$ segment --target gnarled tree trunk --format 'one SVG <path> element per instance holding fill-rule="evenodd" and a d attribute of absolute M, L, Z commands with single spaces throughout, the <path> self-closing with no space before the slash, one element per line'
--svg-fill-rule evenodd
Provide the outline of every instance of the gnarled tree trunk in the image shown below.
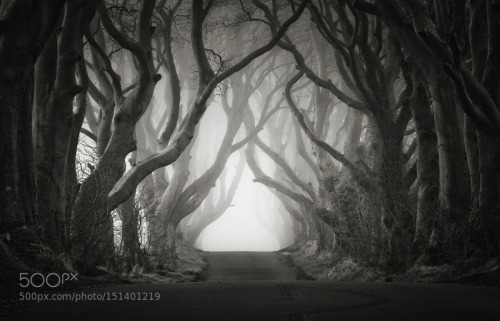
<path fill-rule="evenodd" d="M 29 98 L 32 94 L 33 88 L 33 73 L 34 65 L 47 40 L 57 23 L 64 5 L 65 0 L 45 1 L 17 1 L 5 1 L 0 4 L 0 18 L 2 26 L 0 32 L 0 154 L 2 155 L 0 163 L 2 170 L 0 174 L 0 207 L 2 211 L 0 218 L 0 226 L 3 231 L 11 232 L 26 224 L 33 224 L 35 217 L 33 191 L 34 190 L 32 166 L 29 161 L 32 157 L 30 121 L 31 109 L 31 102 Z M 21 161 L 27 161 L 23 168 L 19 167 Z M 19 138 L 20 134 L 27 137 Z"/>

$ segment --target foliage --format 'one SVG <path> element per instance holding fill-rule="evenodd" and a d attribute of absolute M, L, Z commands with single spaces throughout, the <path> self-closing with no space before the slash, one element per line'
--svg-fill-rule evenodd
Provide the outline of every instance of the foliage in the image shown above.
<path fill-rule="evenodd" d="M 374 281 L 380 279 L 381 273 L 375 269 L 366 267 L 350 258 L 348 256 L 328 270 L 328 275 L 327 273 L 328 280 L 335 281 Z"/>
<path fill-rule="evenodd" d="M 483 222 L 478 212 L 474 210 L 468 217 L 468 219 L 452 225 L 443 240 L 440 248 L 447 261 L 452 263 L 459 269 L 463 271 L 467 271 L 475 266 L 479 266 L 485 262 L 485 258 L 483 257 L 484 249 L 487 245 L 484 233 Z"/>
<path fill-rule="evenodd" d="M 323 196 L 327 198 L 330 210 L 324 209 L 315 209 L 315 214 L 333 229 L 335 236 L 334 246 L 332 250 L 336 253 L 337 260 L 341 257 L 351 257 L 360 262 L 369 262 L 372 258 L 374 249 L 372 248 L 373 236 L 373 220 L 369 214 L 370 209 L 367 204 L 365 192 L 354 183 L 343 178 L 339 178 L 331 176 L 323 180 L 321 187 Z"/>

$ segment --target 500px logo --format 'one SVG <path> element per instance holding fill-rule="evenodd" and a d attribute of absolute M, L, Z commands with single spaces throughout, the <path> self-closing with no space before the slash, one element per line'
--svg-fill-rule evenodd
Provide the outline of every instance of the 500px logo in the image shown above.
<path fill-rule="evenodd" d="M 45 285 L 52 288 L 58 287 L 58 286 L 63 284 L 68 281 L 77 281 L 77 273 L 64 273 L 60 274 L 56 273 L 50 273 L 46 275 L 39 273 L 35 273 L 31 274 L 27 273 L 20 273 L 19 278 L 20 282 L 19 285 L 24 288 L 29 287 L 39 288 Z"/>

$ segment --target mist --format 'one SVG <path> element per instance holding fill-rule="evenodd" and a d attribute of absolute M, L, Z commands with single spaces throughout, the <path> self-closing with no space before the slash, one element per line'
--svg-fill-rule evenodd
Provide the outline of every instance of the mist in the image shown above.
<path fill-rule="evenodd" d="M 497 266 L 500 250 L 500 113 L 497 35 L 499 5 L 486 2 L 441 5 L 436 1 L 406 5 L 401 1 L 259 1 L 188 1 L 174 0 L 110 1 L 12 1 L 0 4 L 0 32 L 1 175 L 0 198 L 0 251 L 13 271 L 44 264 L 42 256 L 62 269 L 97 275 L 103 269 L 125 275 L 154 273 L 163 277 L 197 262 L 196 271 L 203 270 L 203 256 L 216 251 L 258 251 L 284 253 L 321 271 L 321 277 L 333 279 L 334 271 L 362 271 L 369 275 L 398 275 L 433 267 L 441 274 L 451 266 L 455 274 Z"/>

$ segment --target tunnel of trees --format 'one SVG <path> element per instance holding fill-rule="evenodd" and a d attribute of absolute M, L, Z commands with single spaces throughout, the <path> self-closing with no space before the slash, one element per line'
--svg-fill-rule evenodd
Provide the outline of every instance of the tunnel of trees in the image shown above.
<path fill-rule="evenodd" d="M 231 207 L 244 171 L 250 171 L 254 183 L 267 188 L 276 201 L 267 210 L 276 214 L 271 221 L 262 219 L 267 229 L 276 235 L 282 247 L 307 247 L 315 253 L 331 253 L 338 259 L 346 258 L 393 273 L 419 265 L 450 264 L 471 267 L 500 259 L 500 1 L 494 0 L 192 0 L 1 0 L 0 5 L 0 224 L 2 265 L 9 267 L 36 265 L 42 254 L 68 258 L 80 272 L 102 265 L 117 271 L 129 271 L 138 265 L 155 270 L 176 265 L 176 244 L 182 240 L 195 244 L 203 230 Z"/>

